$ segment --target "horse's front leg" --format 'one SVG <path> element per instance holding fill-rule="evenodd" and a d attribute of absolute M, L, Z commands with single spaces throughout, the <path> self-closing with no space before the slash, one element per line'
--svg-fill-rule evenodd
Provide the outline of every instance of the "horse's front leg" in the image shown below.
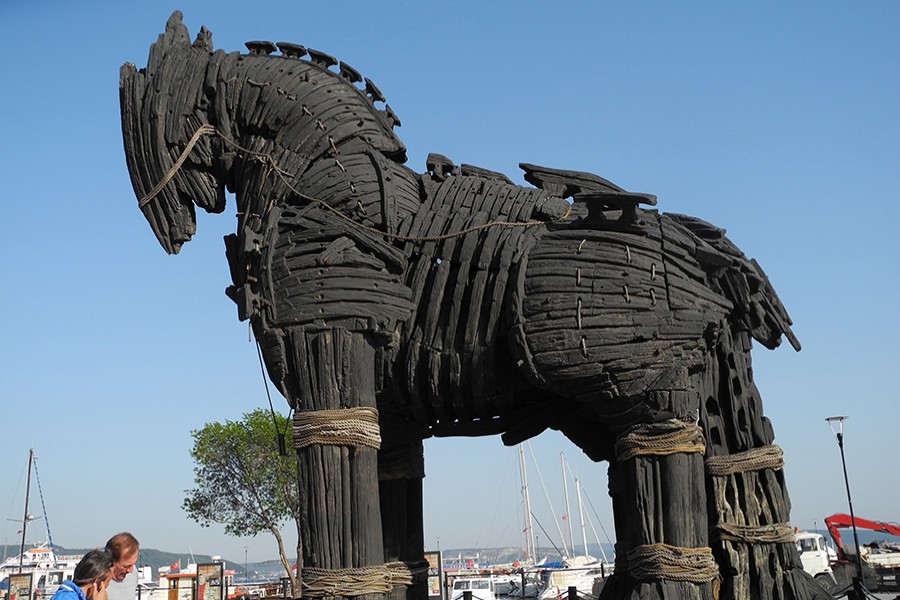
<path fill-rule="evenodd" d="M 296 389 L 299 397 L 295 402 L 295 445 L 298 451 L 302 519 L 300 583 L 303 597 L 340 596 L 379 600 L 392 589 L 391 578 L 384 560 L 377 460 L 380 439 L 375 397 L 374 369 L 375 349 L 365 334 L 340 328 L 326 329 L 298 328 L 291 331 L 291 343 L 298 379 Z"/>
<path fill-rule="evenodd" d="M 398 439 L 383 429 L 385 436 L 379 455 L 379 477 L 381 512 L 385 559 L 388 563 L 410 572 L 398 578 L 390 596 L 390 600 L 426 600 L 428 593 L 426 583 L 428 565 L 424 558 L 423 497 L 424 457 L 422 440 L 416 435 L 406 439 Z M 390 416 L 392 430 L 400 429 L 407 420 L 402 416 Z M 414 431 L 418 428 L 410 427 L 408 431 Z"/>

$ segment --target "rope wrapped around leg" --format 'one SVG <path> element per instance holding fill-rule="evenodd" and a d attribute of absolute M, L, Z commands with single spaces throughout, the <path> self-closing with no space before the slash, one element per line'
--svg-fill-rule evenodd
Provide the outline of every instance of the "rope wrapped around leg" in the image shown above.
<path fill-rule="evenodd" d="M 756 526 L 719 522 L 712 531 L 713 536 L 721 540 L 753 544 L 762 543 L 793 543 L 794 539 L 793 529 L 787 524 L 777 524 Z"/>
<path fill-rule="evenodd" d="M 356 407 L 334 410 L 300 411 L 295 413 L 293 427 L 295 448 L 300 449 L 313 445 L 364 446 L 380 450 L 381 442 L 377 409 L 368 407 Z"/>
<path fill-rule="evenodd" d="M 636 579 L 643 581 L 661 580 L 660 579 L 701 584 L 720 580 L 719 570 L 710 548 L 690 548 L 671 546 L 667 544 L 650 544 L 636 547 L 627 552 L 627 565 L 629 574 Z"/>
<path fill-rule="evenodd" d="M 737 473 L 767 469 L 782 469 L 784 465 L 783 451 L 778 445 L 770 444 L 745 451 L 723 456 L 707 457 L 706 462 L 706 471 L 713 476 L 729 476 Z"/>
<path fill-rule="evenodd" d="M 406 562 L 402 561 L 396 562 L 386 563 L 385 566 L 389 571 L 391 576 L 392 585 L 414 585 L 426 581 L 428 574 L 429 564 L 427 560 L 413 562 Z"/>
<path fill-rule="evenodd" d="M 301 571 L 302 579 L 302 597 L 343 596 L 348 597 L 375 593 L 387 594 L 396 585 L 413 585 L 426 580 L 429 565 L 425 560 L 413 562 L 393 562 L 371 567 L 339 569 L 327 569 L 308 567 L 303 567 Z"/>
<path fill-rule="evenodd" d="M 664 456 L 680 453 L 704 453 L 706 449 L 705 440 L 702 430 L 696 423 L 689 423 L 676 419 L 671 419 L 662 422 L 637 425 L 624 434 L 616 441 L 615 448 L 616 457 L 618 462 L 624 462 L 634 457 L 651 455 L 656 456 Z"/>

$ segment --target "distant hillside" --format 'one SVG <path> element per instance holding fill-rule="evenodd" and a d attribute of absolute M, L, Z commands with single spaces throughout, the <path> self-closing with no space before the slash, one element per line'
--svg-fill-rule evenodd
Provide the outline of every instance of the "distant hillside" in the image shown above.
<path fill-rule="evenodd" d="M 212 562 L 212 556 L 200 554 L 175 553 L 145 548 L 141 548 L 138 566 L 152 566 L 155 574 L 160 567 L 171 566 L 180 560 L 182 567 L 186 568 L 189 563 L 205 563 Z M 82 555 L 94 548 L 67 548 L 60 546 L 55 547 L 58 554 L 73 555 Z M 5 556 L 10 557 L 19 555 L 19 545 L 10 545 L 4 546 L 0 545 L 0 552 Z M 244 572 L 244 562 L 233 561 L 223 557 L 228 569 L 233 569 L 243 576 Z"/>
<path fill-rule="evenodd" d="M 506 547 L 504 548 L 464 548 L 442 549 L 445 566 L 450 566 L 460 562 L 462 567 L 470 560 L 481 565 L 498 564 L 509 564 L 517 560 L 521 561 L 524 557 L 521 547 Z M 545 559 L 550 563 L 558 562 L 562 559 L 561 552 L 552 547 L 541 547 L 536 550 L 538 560 Z M 597 558 L 601 558 L 605 555 L 610 562 L 614 559 L 614 551 L 612 546 L 604 543 L 602 553 L 598 544 L 589 544 L 588 553 Z M 583 549 L 579 546 L 575 551 L 569 554 L 576 555 L 583 553 Z M 426 550 L 433 550 L 431 547 Z"/>
<path fill-rule="evenodd" d="M 500 564 L 508 564 L 514 561 L 523 559 L 522 547 L 508 547 L 506 548 L 464 548 L 442 549 L 444 562 L 447 567 L 459 564 L 464 567 L 470 560 L 481 565 Z M 861 544 L 884 540 L 894 543 L 900 543 L 900 536 L 893 536 L 880 532 L 864 530 L 858 530 L 858 536 Z M 597 558 L 603 558 L 604 554 L 607 560 L 613 561 L 615 557 L 614 547 L 609 544 L 602 544 L 603 552 L 597 544 L 588 544 L 588 553 Z M 545 559 L 549 563 L 560 562 L 562 553 L 555 547 L 539 547 L 536 552 L 538 560 Z M 849 529 L 841 532 L 845 544 L 853 544 L 853 538 Z M 827 531 L 821 530 L 817 533 L 824 535 L 827 542 L 832 543 Z M 579 544 L 572 555 L 582 554 L 583 550 Z M 435 548 L 425 548 L 430 551 Z"/>

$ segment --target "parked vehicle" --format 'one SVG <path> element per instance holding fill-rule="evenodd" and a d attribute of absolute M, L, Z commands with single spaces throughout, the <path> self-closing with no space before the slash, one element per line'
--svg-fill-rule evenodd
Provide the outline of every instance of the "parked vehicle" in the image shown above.
<path fill-rule="evenodd" d="M 810 532 L 797 532 L 794 536 L 795 541 L 804 570 L 815 578 L 818 583 L 826 590 L 830 590 L 837 584 L 831 566 L 833 558 L 822 534 Z"/>
<path fill-rule="evenodd" d="M 893 543 L 886 541 L 868 543 L 857 548 L 855 544 L 845 544 L 839 530 L 843 528 L 851 528 L 855 523 L 856 529 L 864 529 L 883 533 L 893 536 L 900 536 L 900 525 L 858 518 L 853 519 L 850 515 L 840 513 L 829 516 L 824 521 L 835 544 L 838 559 L 834 566 L 838 583 L 843 584 L 851 581 L 856 571 L 856 557 L 858 556 L 862 565 L 862 582 L 869 591 L 900 591 L 900 543 Z"/>

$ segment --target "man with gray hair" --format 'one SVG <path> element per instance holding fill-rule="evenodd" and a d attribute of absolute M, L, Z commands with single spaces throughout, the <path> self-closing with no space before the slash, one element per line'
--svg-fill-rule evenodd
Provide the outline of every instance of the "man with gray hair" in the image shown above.
<path fill-rule="evenodd" d="M 123 532 L 112 536 L 106 544 L 106 548 L 110 553 L 114 562 L 112 580 L 107 589 L 110 600 L 134 600 L 138 579 L 136 568 L 139 555 L 139 542 L 131 533 Z"/>

